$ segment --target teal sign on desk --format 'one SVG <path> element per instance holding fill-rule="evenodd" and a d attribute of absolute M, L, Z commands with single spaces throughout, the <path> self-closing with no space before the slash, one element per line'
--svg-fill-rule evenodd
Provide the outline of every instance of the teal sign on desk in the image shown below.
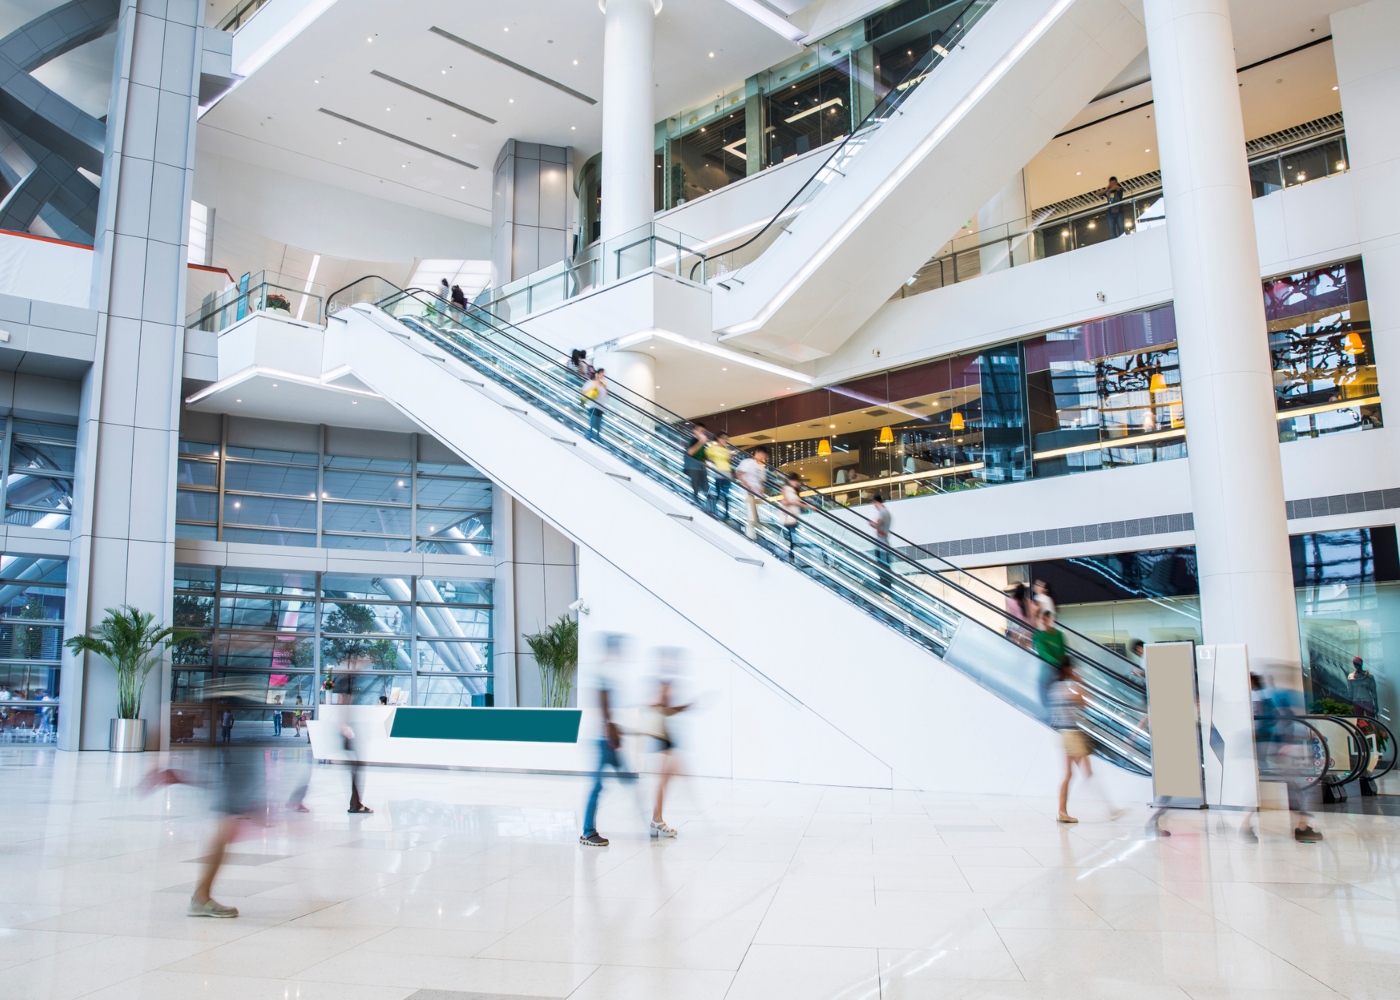
<path fill-rule="evenodd" d="M 400 707 L 395 710 L 390 736 L 396 738 L 565 743 L 577 743 L 581 712 L 576 709 L 458 708 L 424 708 Z"/>

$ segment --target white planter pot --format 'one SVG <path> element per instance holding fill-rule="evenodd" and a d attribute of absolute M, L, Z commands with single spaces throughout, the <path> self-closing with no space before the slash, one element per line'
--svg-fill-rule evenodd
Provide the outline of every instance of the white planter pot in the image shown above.
<path fill-rule="evenodd" d="M 109 751 L 114 752 L 126 753 L 145 751 L 146 723 L 140 719 L 112 719 L 110 723 L 109 736 Z"/>

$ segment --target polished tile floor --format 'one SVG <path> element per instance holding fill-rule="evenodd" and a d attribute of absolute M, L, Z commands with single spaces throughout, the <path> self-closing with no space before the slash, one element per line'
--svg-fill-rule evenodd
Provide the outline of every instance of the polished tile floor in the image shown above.
<path fill-rule="evenodd" d="M 129 757 L 3 748 L 0 758 L 0 997 L 10 1000 L 217 998 L 221 1000 L 457 1000 L 487 997 L 570 997 L 579 1000 L 914 1000 L 918 998 L 1196 998 L 1400 998 L 1400 818 L 1333 813 L 1320 817 L 1323 844 L 1295 845 L 1281 814 L 1266 814 L 1258 845 L 1237 837 L 1238 814 L 1172 814 L 1169 839 L 1144 837 L 1142 807 L 1113 824 L 1086 804 L 1079 827 L 1058 827 L 1050 800 L 842 789 L 747 781 L 689 780 L 678 784 L 667 817 L 681 832 L 675 841 L 648 841 L 636 786 L 609 787 L 598 825 L 614 842 L 604 851 L 576 845 L 583 788 L 578 779 L 387 768 L 368 770 L 366 796 L 376 815 L 347 817 L 345 769 L 311 765 L 302 751 L 266 751 L 278 795 L 311 773 L 310 815 L 245 830 L 214 894 L 243 912 L 237 921 L 194 920 L 183 915 L 211 822 L 204 793 L 180 786 L 142 797 L 137 783 L 157 763 L 192 764 L 197 753 Z"/>

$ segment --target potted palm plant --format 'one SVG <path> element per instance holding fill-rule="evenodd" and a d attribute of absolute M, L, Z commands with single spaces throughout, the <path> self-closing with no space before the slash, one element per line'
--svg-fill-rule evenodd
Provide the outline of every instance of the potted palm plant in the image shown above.
<path fill-rule="evenodd" d="M 154 615 L 126 605 L 118 609 L 108 608 L 102 622 L 87 633 L 70 637 L 65 644 L 75 654 L 90 653 L 107 661 L 118 674 L 118 715 L 109 724 L 109 749 L 114 752 L 141 752 L 145 745 L 145 722 L 139 715 L 146 677 L 172 645 L 194 637 L 194 632 L 154 624 Z"/>
<path fill-rule="evenodd" d="M 543 707 L 567 707 L 577 667 L 578 657 L 578 622 L 565 615 L 540 632 L 523 636 L 536 660 L 540 673 Z"/>

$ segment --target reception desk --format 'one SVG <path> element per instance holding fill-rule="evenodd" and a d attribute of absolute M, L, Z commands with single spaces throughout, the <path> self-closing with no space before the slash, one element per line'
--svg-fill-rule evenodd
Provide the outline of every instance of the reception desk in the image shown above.
<path fill-rule="evenodd" d="M 485 707 L 435 707 L 322 705 L 319 718 L 307 724 L 313 753 L 318 760 L 343 761 L 350 759 L 343 733 L 347 727 L 353 732 L 355 755 L 362 763 L 569 773 L 585 773 L 594 765 L 590 755 L 580 744 L 580 709 Z"/>

